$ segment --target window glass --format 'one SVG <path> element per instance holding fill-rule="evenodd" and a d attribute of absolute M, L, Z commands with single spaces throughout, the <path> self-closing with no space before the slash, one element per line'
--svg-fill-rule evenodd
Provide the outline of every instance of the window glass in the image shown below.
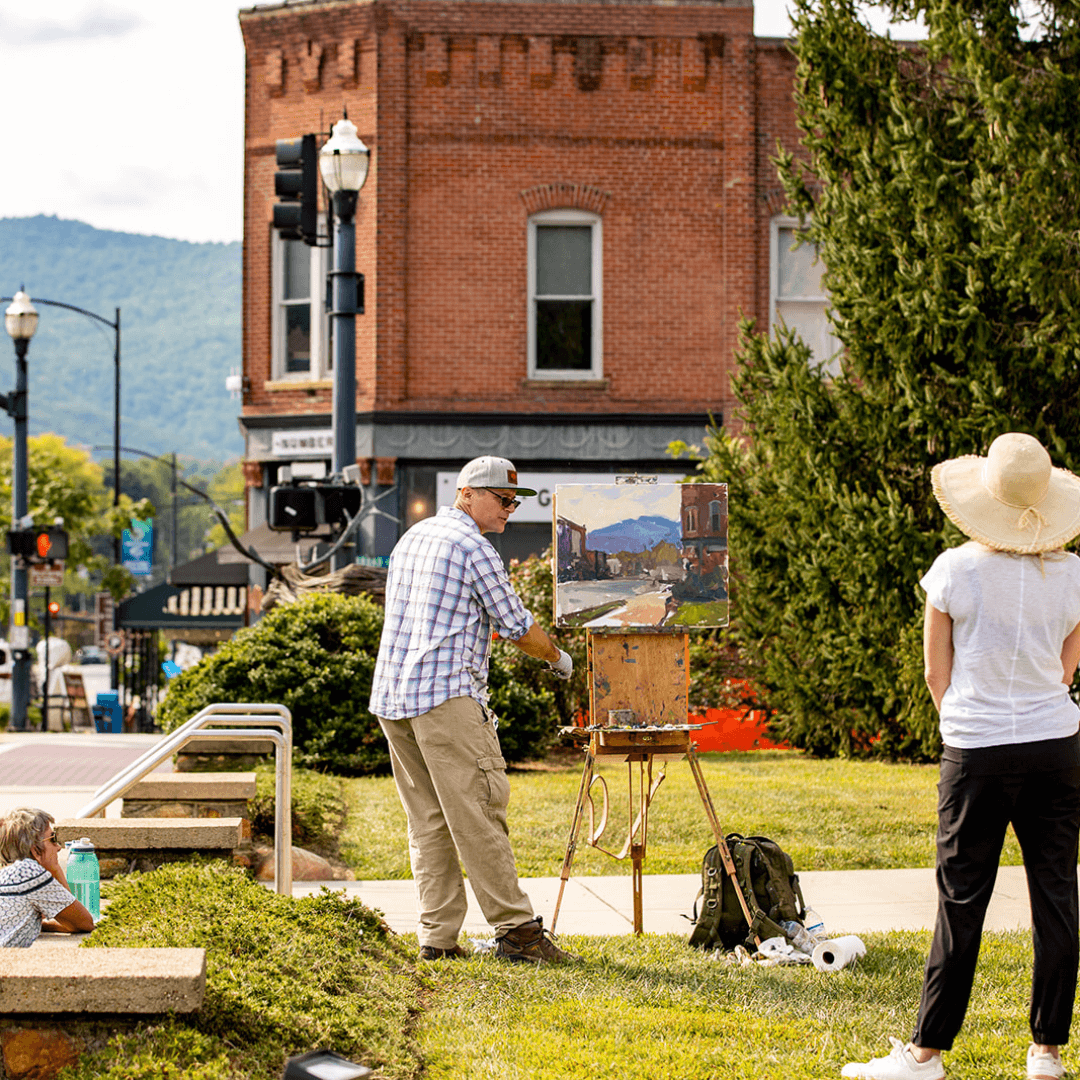
<path fill-rule="evenodd" d="M 310 372 L 311 362 L 311 310 L 309 304 L 291 304 L 284 307 L 285 327 L 285 347 L 286 351 L 285 366 L 287 372 Z"/>
<path fill-rule="evenodd" d="M 590 296 L 592 292 L 592 229 L 588 226 L 538 226 L 536 232 L 536 290 L 538 296 Z"/>
<path fill-rule="evenodd" d="M 822 283 L 823 264 L 818 257 L 816 245 L 808 242 L 793 248 L 798 235 L 797 228 L 780 227 L 778 231 L 778 250 L 779 268 L 778 293 L 780 297 L 824 297 L 824 287 Z"/>
<path fill-rule="evenodd" d="M 284 267 L 283 300 L 309 299 L 311 295 L 310 282 L 310 271 L 311 261 L 310 250 L 306 244 L 301 241 L 290 240 L 283 242 L 283 259 Z"/>
<path fill-rule="evenodd" d="M 592 361 L 592 301 L 561 301 L 537 300 L 536 305 L 536 366 L 538 370 L 590 370 Z"/>

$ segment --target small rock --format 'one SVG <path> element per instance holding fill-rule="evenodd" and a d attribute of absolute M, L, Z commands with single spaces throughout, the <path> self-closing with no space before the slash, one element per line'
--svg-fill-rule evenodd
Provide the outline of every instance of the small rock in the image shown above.
<path fill-rule="evenodd" d="M 5 1031 L 2 1037 L 2 1057 L 6 1076 L 14 1080 L 51 1080 L 64 1067 L 76 1064 L 83 1046 L 81 1041 L 55 1029 Z"/>
<path fill-rule="evenodd" d="M 333 880 L 334 876 L 331 864 L 326 859 L 295 845 L 292 849 L 293 881 L 320 881 Z M 255 855 L 258 860 L 255 875 L 258 881 L 274 881 L 274 854 L 272 848 L 255 848 Z"/>

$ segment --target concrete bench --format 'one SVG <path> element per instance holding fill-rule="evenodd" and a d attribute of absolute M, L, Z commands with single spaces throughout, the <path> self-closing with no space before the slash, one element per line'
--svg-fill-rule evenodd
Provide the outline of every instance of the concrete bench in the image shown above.
<path fill-rule="evenodd" d="M 87 836 L 95 846 L 102 878 L 112 877 L 117 873 L 133 870 L 147 871 L 172 861 L 177 861 L 195 852 L 230 859 L 243 842 L 243 821 L 240 817 L 222 818 L 76 818 L 55 821 L 55 830 L 64 842 Z"/>
<path fill-rule="evenodd" d="M 122 817 L 130 818 L 240 818 L 242 822 L 242 835 L 245 840 L 250 838 L 251 828 L 248 801 L 256 795 L 256 780 L 254 772 L 231 773 L 154 773 L 134 785 L 123 797 Z"/>
<path fill-rule="evenodd" d="M 197 1011 L 203 1003 L 206 975 L 205 950 L 197 948 L 46 948 L 0 949 L 0 1016 L 35 1014 L 159 1014 L 171 1011 L 186 1013 Z"/>

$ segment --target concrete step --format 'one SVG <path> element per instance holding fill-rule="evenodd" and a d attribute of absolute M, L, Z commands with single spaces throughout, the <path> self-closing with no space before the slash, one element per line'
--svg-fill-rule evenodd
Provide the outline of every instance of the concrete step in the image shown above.
<path fill-rule="evenodd" d="M 232 850 L 240 843 L 242 822 L 240 818 L 195 819 L 191 818 L 128 818 L 112 819 L 96 818 L 69 818 L 57 820 L 54 826 L 56 832 L 64 842 L 85 837 L 89 838 L 98 852 L 116 850 L 178 849 L 206 851 Z"/>
<path fill-rule="evenodd" d="M 204 1001 L 206 969 L 205 950 L 196 948 L 150 948 L 42 949 L 0 949 L 0 1016 L 16 1014 L 161 1014 L 171 1011 L 186 1013 L 197 1011 Z"/>
<path fill-rule="evenodd" d="M 264 759 L 274 760 L 275 742 L 267 739 L 221 739 L 193 738 L 174 757 L 174 769 L 180 773 L 216 773 L 250 769 Z"/>
<path fill-rule="evenodd" d="M 221 819 L 239 818 L 243 820 L 243 838 L 248 841 L 251 835 L 250 814 L 247 802 L 256 795 L 256 774 L 248 772 L 229 773 L 167 773 L 153 774 L 134 785 L 123 797 L 122 818 Z"/>
<path fill-rule="evenodd" d="M 133 785 L 124 795 L 124 801 L 136 802 L 145 800 L 178 801 L 205 801 L 246 800 L 256 797 L 256 777 L 254 772 L 227 772 L 223 773 L 153 773 Z"/>
<path fill-rule="evenodd" d="M 119 873 L 137 871 L 145 872 L 195 853 L 232 859 L 236 850 L 250 847 L 250 841 L 245 839 L 245 826 L 251 824 L 240 817 L 216 818 L 122 818 L 117 819 L 99 818 L 71 818 L 56 820 L 54 829 L 64 842 L 87 836 L 95 846 L 102 878 L 107 879 Z"/>

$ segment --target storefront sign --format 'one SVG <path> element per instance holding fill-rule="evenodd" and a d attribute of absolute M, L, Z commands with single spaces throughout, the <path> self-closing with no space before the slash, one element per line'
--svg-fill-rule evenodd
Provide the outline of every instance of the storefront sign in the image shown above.
<path fill-rule="evenodd" d="M 334 437 L 331 429 L 317 429 L 277 431 L 272 433 L 271 444 L 271 452 L 275 458 L 289 459 L 332 456 L 333 452 Z"/>
<path fill-rule="evenodd" d="M 625 474 L 612 472 L 546 473 L 519 472 L 518 485 L 536 490 L 538 496 L 523 498 L 519 507 L 515 510 L 510 519 L 510 523 L 552 523 L 552 502 L 556 487 L 561 484 L 615 484 L 616 476 Z M 437 507 L 450 506 L 454 502 L 458 472 L 441 472 L 437 472 L 436 497 Z M 667 474 L 661 478 L 661 482 L 674 483 L 682 479 L 681 474 Z"/>

